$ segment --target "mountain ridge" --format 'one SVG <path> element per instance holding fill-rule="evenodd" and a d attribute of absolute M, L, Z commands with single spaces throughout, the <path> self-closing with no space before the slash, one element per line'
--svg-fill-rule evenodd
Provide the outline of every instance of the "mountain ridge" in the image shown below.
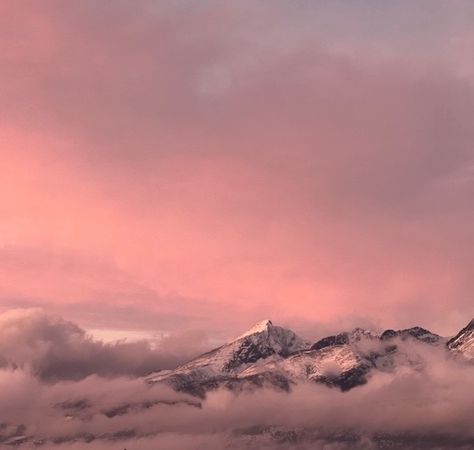
<path fill-rule="evenodd" d="M 469 361 L 474 361 L 474 319 L 455 336 L 449 340 L 426 329 L 418 326 L 398 330 L 388 329 L 380 333 L 356 327 L 351 331 L 325 337 L 314 343 L 304 340 L 291 330 L 273 324 L 272 320 L 266 319 L 261 321 L 232 341 L 199 356 L 175 369 L 153 373 L 145 378 L 148 383 L 165 383 L 177 390 L 204 397 L 208 391 L 221 387 L 233 390 L 251 389 L 264 386 L 286 390 L 290 390 L 292 386 L 301 382 L 316 382 L 345 391 L 366 383 L 373 371 L 387 371 L 394 370 L 402 364 L 422 365 L 419 355 L 410 355 L 405 347 L 411 343 L 416 345 L 443 347 L 448 351 Z"/>

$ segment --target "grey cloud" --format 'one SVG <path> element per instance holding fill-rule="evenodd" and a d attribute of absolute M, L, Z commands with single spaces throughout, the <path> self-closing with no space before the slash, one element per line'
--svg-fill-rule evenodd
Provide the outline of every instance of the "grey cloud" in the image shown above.
<path fill-rule="evenodd" d="M 122 447 L 144 449 L 156 447 L 195 449 L 204 447 L 214 449 L 232 448 L 305 449 L 315 448 L 330 449 L 374 449 L 394 438 L 394 448 L 415 449 L 468 449 L 474 440 L 472 429 L 473 400 L 472 393 L 473 367 L 458 366 L 437 353 L 431 355 L 423 372 L 406 367 L 395 373 L 377 375 L 366 385 L 344 393 L 326 387 L 314 385 L 301 385 L 289 393 L 262 390 L 235 395 L 225 391 L 217 391 L 209 394 L 200 407 L 191 405 L 192 399 L 159 386 L 150 387 L 140 381 L 120 378 L 109 380 L 93 377 L 77 382 L 43 384 L 22 371 L 0 373 L 1 388 L 11 387 L 0 400 L 1 411 L 10 411 L 8 419 L 9 424 L 19 421 L 25 426 L 23 434 L 56 440 L 77 438 L 79 442 L 69 442 L 51 447 L 61 449 L 77 448 L 108 449 L 118 445 Z M 125 403 L 156 402 L 149 408 L 130 410 L 127 414 L 108 416 L 104 413 Z M 64 410 L 64 405 L 78 405 L 82 401 L 82 406 L 76 410 Z M 89 445 L 83 441 L 88 436 L 96 436 Z M 71 418 L 65 422 L 64 414 L 70 414 Z M 133 430 L 133 436 L 127 435 Z"/>
<path fill-rule="evenodd" d="M 290 393 L 264 389 L 234 393 L 224 390 L 210 392 L 204 400 L 175 392 L 163 385 L 149 385 L 140 378 L 129 377 L 133 372 L 140 373 L 144 363 L 163 364 L 166 358 L 140 346 L 124 344 L 110 346 L 87 340 L 83 330 L 74 324 L 36 310 L 6 312 L 0 319 L 0 353 L 4 362 L 11 362 L 0 370 L 0 438 L 3 443 L 15 438 L 26 440 L 20 448 L 34 448 L 39 442 L 60 450 L 76 449 L 107 450 L 117 447 L 143 450 L 158 447 L 173 449 L 250 449 L 256 447 L 271 450 L 298 449 L 305 450 L 315 448 L 338 450 L 383 448 L 383 442 L 391 442 L 394 448 L 415 449 L 468 449 L 474 441 L 472 418 L 474 411 L 474 367 L 451 358 L 443 347 L 428 346 L 412 341 L 397 341 L 399 359 L 393 371 L 375 372 L 367 384 L 344 393 L 321 385 L 303 384 L 294 387 Z M 168 338 L 161 350 L 167 349 L 176 358 L 196 335 Z"/>
<path fill-rule="evenodd" d="M 268 190 L 290 191 L 304 200 L 297 206 L 351 220 L 370 213 L 400 220 L 400 215 L 430 221 L 437 212 L 454 213 L 468 209 L 472 183 L 466 183 L 456 195 L 445 183 L 473 161 L 471 117 L 474 109 L 471 85 L 441 71 L 425 74 L 390 66 L 374 69 L 333 54 L 315 40 L 308 39 L 309 50 L 302 44 L 286 52 L 276 52 L 272 58 L 240 75 L 239 82 L 220 99 L 198 98 L 193 79 L 222 60 L 252 59 L 252 48 L 244 37 L 252 36 L 263 17 L 258 7 L 249 25 L 239 20 L 244 10 L 235 5 L 225 8 L 212 2 L 153 8 L 149 2 L 142 2 L 140 8 L 123 1 L 113 8 L 98 7 L 87 2 L 70 9 L 53 2 L 57 9 L 44 7 L 44 13 L 62 44 L 53 55 L 38 65 L 37 76 L 24 82 L 39 84 L 22 96 L 18 89 L 15 103 L 29 109 L 19 114 L 31 116 L 30 104 L 36 98 L 37 117 L 54 116 L 50 128 L 87 140 L 77 154 L 87 172 L 112 171 L 121 183 L 124 175 L 136 181 L 137 173 L 142 183 L 132 187 L 138 196 L 151 191 L 158 196 L 163 186 L 155 181 L 157 171 L 166 178 L 166 159 L 176 153 L 192 161 L 230 154 L 222 169 L 229 172 L 236 163 L 259 168 L 255 185 L 260 175 L 269 173 Z M 286 24 L 292 40 L 298 35 L 295 24 L 290 22 Z M 264 199 L 255 198 L 255 213 L 264 205 Z M 197 18 L 210 25 L 202 28 Z M 280 3 L 281 13 L 289 7 Z M 285 201 L 284 210 L 293 208 Z M 279 13 L 273 13 L 283 25 Z"/>
<path fill-rule="evenodd" d="M 209 348 L 205 333 L 189 331 L 168 336 L 155 344 L 149 341 L 105 343 L 93 339 L 78 325 L 37 309 L 27 309 L 25 310 L 12 310 L 0 314 L 0 367 L 27 370 L 45 380 L 80 379 L 94 374 L 103 376 L 134 375 L 143 375 L 158 370 L 172 368 Z"/>

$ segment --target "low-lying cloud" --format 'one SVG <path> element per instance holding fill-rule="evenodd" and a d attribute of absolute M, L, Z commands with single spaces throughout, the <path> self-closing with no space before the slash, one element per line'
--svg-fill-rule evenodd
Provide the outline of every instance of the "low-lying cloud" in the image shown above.
<path fill-rule="evenodd" d="M 145 340 L 135 342 L 121 341 L 110 343 L 95 340 L 76 324 L 46 313 L 39 309 L 18 309 L 0 314 L 0 367 L 27 370 L 44 380 L 80 379 L 93 374 L 103 376 L 136 375 L 144 375 L 153 371 L 172 368 L 198 354 L 208 349 L 205 334 L 198 332 L 187 332 L 168 336 L 156 343 Z"/>
<path fill-rule="evenodd" d="M 9 414 L 1 420 L 24 425 L 22 433 L 38 443 L 55 441 L 59 448 L 83 448 L 98 449 L 128 448 L 137 449 L 164 448 L 172 449 L 275 448 L 323 448 L 327 449 L 376 448 L 381 435 L 398 436 L 404 448 L 466 448 L 474 442 L 472 419 L 474 413 L 473 390 L 474 371 L 472 367 L 454 367 L 443 361 L 443 368 L 432 365 L 424 374 L 408 369 L 396 374 L 378 374 L 366 385 L 345 393 L 319 385 L 299 385 L 290 393 L 262 390 L 236 395 L 226 391 L 217 391 L 209 394 L 199 408 L 191 397 L 175 393 L 162 386 L 147 386 L 143 381 L 118 378 L 111 381 L 94 376 L 78 382 L 60 382 L 52 385 L 44 384 L 22 371 L 4 371 L 0 374 L 1 410 Z M 126 404 L 134 404 L 126 412 L 113 415 L 112 411 L 125 411 Z M 147 401 L 147 407 L 138 406 Z"/>
<path fill-rule="evenodd" d="M 19 310 L 1 314 L 0 319 L 0 355 L 3 367 L 0 372 L 0 444 L 16 443 L 25 448 L 37 448 L 105 450 L 120 448 L 143 450 L 159 448 L 174 449 L 205 449 L 215 450 L 239 448 L 280 449 L 290 448 L 339 450 L 348 449 L 377 449 L 389 444 L 394 448 L 469 449 L 474 443 L 472 420 L 474 416 L 474 367 L 451 358 L 443 348 L 409 341 L 398 341 L 401 358 L 419 360 L 422 364 L 405 364 L 399 360 L 393 371 L 374 371 L 367 384 L 344 393 L 321 385 L 303 383 L 294 387 L 290 393 L 264 389 L 235 393 L 225 390 L 210 392 L 204 400 L 174 391 L 162 384 L 149 385 L 141 378 L 132 376 L 173 362 L 167 356 L 144 344 L 119 343 L 112 345 L 91 340 L 78 325 L 36 310 Z M 174 363 L 183 357 L 184 345 L 174 346 Z"/>

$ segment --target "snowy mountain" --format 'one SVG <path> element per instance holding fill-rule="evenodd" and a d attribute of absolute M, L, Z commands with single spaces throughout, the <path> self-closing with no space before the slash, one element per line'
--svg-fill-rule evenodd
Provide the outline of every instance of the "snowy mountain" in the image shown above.
<path fill-rule="evenodd" d="M 152 383 L 164 381 L 177 389 L 199 395 L 203 395 L 208 390 L 223 384 L 227 384 L 238 381 L 240 375 L 250 366 L 255 368 L 262 364 L 279 361 L 299 351 L 307 349 L 310 345 L 290 330 L 278 326 L 274 326 L 270 320 L 263 320 L 233 341 L 202 355 L 172 371 L 162 371 L 147 377 L 147 381 Z"/>
<path fill-rule="evenodd" d="M 423 359 L 417 352 L 417 346 L 434 346 L 442 348 L 445 343 L 444 338 L 420 327 L 397 330 L 390 329 L 380 333 L 360 328 L 323 338 L 312 345 L 296 335 L 293 331 L 275 325 L 269 320 L 263 320 L 236 339 L 193 360 L 173 370 L 163 371 L 152 374 L 147 377 L 147 382 L 152 383 L 162 382 L 171 385 L 174 389 L 203 397 L 207 391 L 223 386 L 232 390 L 252 389 L 256 387 L 266 386 L 290 391 L 292 385 L 303 382 L 315 382 L 338 388 L 345 391 L 367 382 L 373 370 L 392 371 L 401 366 L 406 365 L 422 370 Z M 455 337 L 448 342 L 446 347 L 469 356 L 474 350 L 474 320 Z"/>
<path fill-rule="evenodd" d="M 457 354 L 459 354 L 470 360 L 474 360 L 474 319 L 455 336 L 447 342 L 447 347 L 452 350 Z"/>

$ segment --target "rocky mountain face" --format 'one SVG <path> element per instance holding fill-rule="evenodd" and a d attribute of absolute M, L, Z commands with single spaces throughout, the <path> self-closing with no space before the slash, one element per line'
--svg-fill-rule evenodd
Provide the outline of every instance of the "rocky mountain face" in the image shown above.
<path fill-rule="evenodd" d="M 366 383 L 374 370 L 390 371 L 401 365 L 406 364 L 413 366 L 422 365 L 419 355 L 411 352 L 409 344 L 445 347 L 450 350 L 471 359 L 474 346 L 474 320 L 447 344 L 444 338 L 421 327 L 416 327 L 400 330 L 387 330 L 379 334 L 371 331 L 359 328 L 324 338 L 314 343 L 310 343 L 299 337 L 293 331 L 274 325 L 269 319 L 259 323 L 233 341 L 207 353 L 174 370 L 157 372 L 147 377 L 149 383 L 163 382 L 171 385 L 174 389 L 203 397 L 207 391 L 221 387 L 226 387 L 232 390 L 250 389 L 265 386 L 286 390 L 290 390 L 291 386 L 300 382 L 315 382 L 338 388 L 344 391 Z"/>
<path fill-rule="evenodd" d="M 381 340 L 389 340 L 395 337 L 399 337 L 403 340 L 413 338 L 419 341 L 431 344 L 437 344 L 443 341 L 442 337 L 427 330 L 423 328 L 419 327 L 410 328 L 396 331 L 391 329 L 385 331 L 380 335 Z"/>
<path fill-rule="evenodd" d="M 474 360 L 474 319 L 455 336 L 447 342 L 447 347 L 453 351 L 457 354 L 462 356 L 470 360 Z"/>
<path fill-rule="evenodd" d="M 309 348 L 309 344 L 299 337 L 292 331 L 272 324 L 271 320 L 263 320 L 233 341 L 209 352 L 172 371 L 163 371 L 150 375 L 146 380 L 152 383 L 159 382 L 166 382 L 178 390 L 202 396 L 208 390 L 224 385 L 236 389 L 244 379 L 256 384 L 260 383 L 260 377 L 246 374 L 246 369 L 252 367 L 256 368 L 263 364 L 282 361 L 291 355 Z M 287 381 L 279 378 L 278 374 L 274 374 L 270 376 L 272 384 L 280 385 L 284 388 Z"/>

